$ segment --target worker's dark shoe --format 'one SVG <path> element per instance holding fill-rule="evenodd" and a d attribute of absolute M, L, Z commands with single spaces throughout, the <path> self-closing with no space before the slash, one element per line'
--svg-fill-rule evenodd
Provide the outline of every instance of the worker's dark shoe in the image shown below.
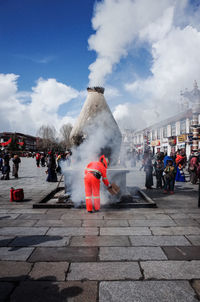
<path fill-rule="evenodd" d="M 88 213 L 93 213 L 93 211 L 88 211 Z"/>

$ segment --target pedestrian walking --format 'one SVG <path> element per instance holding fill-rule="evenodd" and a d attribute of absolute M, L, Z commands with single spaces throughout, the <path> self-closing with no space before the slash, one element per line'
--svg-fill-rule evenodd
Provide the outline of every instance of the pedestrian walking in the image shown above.
<path fill-rule="evenodd" d="M 15 154 L 12 160 L 13 162 L 13 166 L 12 175 L 16 178 L 18 178 L 18 175 L 19 165 L 21 161 L 18 155 L 16 154 Z"/>
<path fill-rule="evenodd" d="M 10 156 L 7 151 L 6 151 L 3 157 L 3 163 L 2 172 L 3 176 L 0 178 L 3 180 L 9 180 L 10 178 L 9 174 L 10 172 L 10 166 L 9 162 L 10 160 Z"/>
<path fill-rule="evenodd" d="M 164 178 L 165 182 L 164 187 L 164 193 L 170 192 L 172 195 L 174 192 L 174 186 L 175 182 L 176 170 L 175 165 L 174 167 L 173 162 L 172 160 L 168 160 L 167 163 L 166 168 L 164 170 Z"/>
<path fill-rule="evenodd" d="M 159 160 L 155 161 L 154 165 L 156 180 L 156 187 L 157 189 L 161 188 L 162 190 L 164 183 L 164 176 L 163 178 L 164 165 L 163 161 L 161 159 L 157 159 Z"/>
<path fill-rule="evenodd" d="M 39 152 L 36 154 L 36 163 L 37 167 L 40 167 L 40 162 L 41 156 Z"/>
<path fill-rule="evenodd" d="M 53 152 L 49 152 L 48 161 L 47 165 L 48 169 L 47 171 L 48 175 L 46 181 L 51 182 L 57 182 L 56 164 L 56 161 L 55 156 Z"/>

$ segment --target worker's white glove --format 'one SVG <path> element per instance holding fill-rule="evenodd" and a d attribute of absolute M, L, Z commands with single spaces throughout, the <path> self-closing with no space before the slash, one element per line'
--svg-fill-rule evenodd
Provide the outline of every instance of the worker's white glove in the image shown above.
<path fill-rule="evenodd" d="M 108 189 L 111 189 L 112 187 L 112 185 L 110 183 L 108 186 Z"/>

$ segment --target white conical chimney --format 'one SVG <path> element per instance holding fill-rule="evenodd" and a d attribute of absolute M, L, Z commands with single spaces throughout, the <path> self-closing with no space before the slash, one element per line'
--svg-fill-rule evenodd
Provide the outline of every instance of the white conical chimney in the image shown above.
<path fill-rule="evenodd" d="M 119 155 L 122 137 L 120 130 L 105 99 L 104 94 L 104 88 L 100 87 L 93 87 L 91 88 L 87 88 L 88 91 L 88 95 L 85 102 L 80 114 L 71 132 L 70 137 L 72 144 L 78 146 L 86 139 L 88 139 L 92 134 L 95 138 L 96 144 L 100 143 L 99 150 L 99 155 L 103 154 L 109 158 L 112 164 L 116 164 Z"/>

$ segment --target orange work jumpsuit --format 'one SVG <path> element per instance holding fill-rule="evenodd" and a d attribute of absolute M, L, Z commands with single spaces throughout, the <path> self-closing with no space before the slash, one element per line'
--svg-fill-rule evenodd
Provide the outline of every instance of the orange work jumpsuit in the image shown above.
<path fill-rule="evenodd" d="M 106 175 L 107 167 L 107 162 L 104 156 L 104 155 L 100 157 L 100 161 L 98 162 L 93 162 L 89 163 L 85 170 L 85 174 L 84 179 L 85 186 L 86 206 L 87 211 L 91 212 L 93 210 L 93 206 L 92 199 L 94 200 L 94 207 L 97 212 L 100 208 L 100 180 L 101 176 L 104 183 L 107 187 L 109 186 L 109 182 Z"/>

